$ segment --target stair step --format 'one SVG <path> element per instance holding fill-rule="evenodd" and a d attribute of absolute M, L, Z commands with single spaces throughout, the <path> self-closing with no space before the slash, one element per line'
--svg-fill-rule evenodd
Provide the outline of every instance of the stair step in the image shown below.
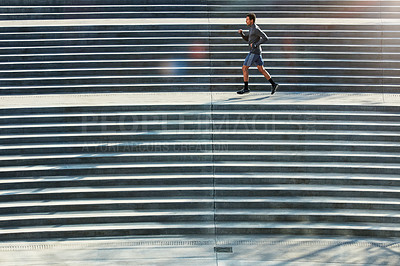
<path fill-rule="evenodd" d="M 294 121 L 274 120 L 273 121 L 267 120 L 256 120 L 250 121 L 242 119 L 237 120 L 231 119 L 223 121 L 218 121 L 218 119 L 210 120 L 204 120 L 200 119 L 196 120 L 177 120 L 162 118 L 157 120 L 157 116 L 155 121 L 137 121 L 131 122 L 126 120 L 115 122 L 109 122 L 103 121 L 90 123 L 90 122 L 73 123 L 35 124 L 7 125 L 0 125 L 0 129 L 15 129 L 44 128 L 48 129 L 55 128 L 67 128 L 72 127 L 85 128 L 98 126 L 119 126 L 123 125 L 130 126 L 145 126 L 168 125 L 168 126 L 193 124 L 198 125 L 206 125 L 212 123 L 215 127 L 219 127 L 233 125 L 245 125 L 254 127 L 258 125 L 287 125 L 296 124 L 300 127 L 303 125 L 328 126 L 356 126 L 362 130 L 364 126 L 369 127 L 379 126 L 386 127 L 390 127 L 395 130 L 400 127 L 400 123 L 378 122 L 366 122 L 354 121 L 350 122 L 338 121 L 310 121 L 312 120 L 304 121 L 298 120 Z"/>
<path fill-rule="evenodd" d="M 157 198 L 143 197 L 145 198 L 127 199 L 118 199 L 120 198 L 104 199 L 57 200 L 47 201 L 23 201 L 0 203 L 0 212 L 2 215 L 17 214 L 49 213 L 66 212 L 109 211 L 123 210 L 138 211 L 148 210 L 155 211 L 155 210 L 162 211 L 166 209 L 171 210 L 192 210 L 196 209 L 201 210 L 209 210 L 213 209 L 214 202 L 211 197 L 201 197 Z"/>
<path fill-rule="evenodd" d="M 241 215 L 246 216 L 255 216 L 259 215 L 264 217 L 269 215 L 274 216 L 293 216 L 297 215 L 322 216 L 362 216 L 381 217 L 382 215 L 386 215 L 390 217 L 400 217 L 400 212 L 396 211 L 369 210 L 357 210 L 331 209 L 327 210 L 321 209 L 312 210 L 292 209 L 254 209 L 250 210 L 244 209 L 221 209 L 216 211 L 216 215 L 222 216 L 224 215 L 228 215 L 240 217 Z"/>
<path fill-rule="evenodd" d="M 237 223 L 239 222 L 229 223 L 225 222 L 223 223 L 218 223 L 217 233 L 222 235 L 239 234 L 279 234 L 302 235 L 333 235 L 337 236 L 341 235 L 364 236 L 369 236 L 378 235 L 381 237 L 399 237 L 399 232 L 397 224 L 387 224 L 383 225 L 379 224 L 367 224 L 363 225 L 353 224 L 352 225 L 337 223 L 313 223 L 309 224 L 305 223 L 269 223 L 255 222 Z"/>
<path fill-rule="evenodd" d="M 248 151 L 226 150 L 224 147 L 221 151 L 215 150 L 211 153 L 211 149 L 216 147 L 206 146 L 197 146 L 197 150 L 192 150 L 186 153 L 184 147 L 180 153 L 178 150 L 167 152 L 162 147 L 158 148 L 161 153 L 153 152 L 148 152 L 144 153 L 139 151 L 134 153 L 126 151 L 125 153 L 99 153 L 95 154 L 91 153 L 69 154 L 50 155 L 44 156 L 29 156 L 25 155 L 15 156 L 0 156 L 0 167 L 7 167 L 47 165 L 52 165 L 64 168 L 63 164 L 67 161 L 71 165 L 77 164 L 88 165 L 92 163 L 97 163 L 101 165 L 120 163 L 142 163 L 146 164 L 149 162 L 160 163 L 168 161 L 171 162 L 177 161 L 186 162 L 201 162 L 214 160 L 217 164 L 225 161 L 236 162 L 254 162 L 258 164 L 262 162 L 269 163 L 276 162 L 280 163 L 291 162 L 294 164 L 299 163 L 307 164 L 335 162 L 339 163 L 348 163 L 350 167 L 357 162 L 362 166 L 366 163 L 374 165 L 382 165 L 392 166 L 400 161 L 400 155 L 393 153 L 387 153 L 383 154 L 376 152 L 363 153 L 323 151 L 319 152 L 304 152 L 283 151 L 285 152 Z"/>
<path fill-rule="evenodd" d="M 395 175 L 385 175 L 381 174 L 371 175 L 358 175 L 352 174 L 350 178 L 349 175 L 328 175 L 324 174 L 302 175 L 299 173 L 290 172 L 286 173 L 283 172 L 278 174 L 261 175 L 251 174 L 247 174 L 239 175 L 236 173 L 229 174 L 215 173 L 215 175 L 201 173 L 194 175 L 180 173 L 159 175 L 155 173 L 149 173 L 148 175 L 116 176 L 43 176 L 39 178 L 20 177 L 9 179 L 3 177 L 0 181 L 3 190 L 23 191 L 25 189 L 38 192 L 48 189 L 55 188 L 75 188 L 88 187 L 92 188 L 105 187 L 135 186 L 140 187 L 155 186 L 164 187 L 169 186 L 174 187 L 178 187 L 183 185 L 190 186 L 196 185 L 200 187 L 214 185 L 213 190 L 219 187 L 228 186 L 236 187 L 241 186 L 245 187 L 249 186 L 274 187 L 280 185 L 284 185 L 296 187 L 302 185 L 310 186 L 310 191 L 315 185 L 322 189 L 331 186 L 357 189 L 374 188 L 380 190 L 387 188 L 397 189 L 400 185 L 400 179 Z M 39 187 L 42 190 L 38 191 Z"/>
<path fill-rule="evenodd" d="M 146 223 L 170 223 L 175 222 L 179 223 L 186 222 L 197 222 L 202 223 L 207 221 L 212 222 L 214 213 L 212 211 L 202 210 L 192 211 L 188 210 L 180 211 L 178 214 L 175 209 L 170 211 L 158 211 L 148 212 L 138 211 L 134 212 L 130 211 L 108 211 L 102 212 L 66 213 L 44 214 L 34 214 L 15 216 L 5 216 L 5 218 L 0 220 L 0 225 L 3 229 L 10 228 L 17 228 L 37 226 L 60 225 L 80 225 L 97 223 L 98 224 L 106 224 L 129 223 L 135 224 Z"/>
<path fill-rule="evenodd" d="M 215 198 L 217 210 L 236 209 L 247 209 L 251 210 L 256 209 L 304 209 L 317 210 L 322 209 L 329 210 L 333 209 L 362 210 L 373 210 L 398 211 L 400 202 L 396 199 L 392 198 L 375 198 L 371 199 L 367 198 L 356 198 L 349 196 L 351 197 L 280 197 L 244 198 L 246 199 L 235 197 L 219 197 Z"/>
<path fill-rule="evenodd" d="M 395 187 L 349 186 L 305 185 L 259 185 L 235 185 L 231 185 L 227 186 L 219 185 L 216 188 L 209 185 L 194 184 L 190 185 L 158 186 L 158 187 L 145 186 L 135 187 L 130 186 L 120 187 L 116 186 L 100 187 L 95 188 L 91 187 L 53 188 L 31 189 L 5 190 L 0 191 L 0 202 L 35 200 L 42 199 L 50 200 L 69 199 L 67 200 L 90 198 L 110 198 L 117 197 L 121 198 L 162 197 L 170 198 L 191 196 L 196 197 L 211 197 L 214 193 L 217 197 L 239 197 L 243 199 L 263 197 L 283 197 L 287 196 L 298 197 L 351 197 L 358 198 L 362 197 L 395 199 L 399 197 L 400 190 Z"/>
<path fill-rule="evenodd" d="M 47 239 L 52 238 L 64 238 L 66 235 L 68 238 L 79 237 L 95 237 L 100 234 L 103 236 L 115 236 L 138 235 L 163 235 L 167 234 L 171 235 L 184 234 L 209 235 L 214 234 L 214 225 L 210 222 L 198 223 L 173 223 L 169 224 L 165 223 L 162 224 L 156 223 L 130 224 L 132 223 L 120 224 L 114 224 L 110 225 L 106 224 L 76 225 L 50 226 L 26 227 L 19 229 L 3 229 L 0 234 L 0 239 L 3 241 L 13 239 L 38 239 L 43 238 Z"/>

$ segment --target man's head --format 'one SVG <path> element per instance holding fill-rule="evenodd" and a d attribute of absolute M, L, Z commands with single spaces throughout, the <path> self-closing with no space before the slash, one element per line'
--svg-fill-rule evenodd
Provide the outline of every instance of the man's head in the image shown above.
<path fill-rule="evenodd" d="M 255 23 L 256 19 L 256 15 L 253 13 L 249 13 L 248 15 L 247 13 L 246 20 L 246 24 L 249 26 L 253 25 Z"/>

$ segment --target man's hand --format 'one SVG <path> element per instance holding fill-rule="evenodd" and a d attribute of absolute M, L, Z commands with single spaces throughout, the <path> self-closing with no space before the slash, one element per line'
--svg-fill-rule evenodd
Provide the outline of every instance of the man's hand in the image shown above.
<path fill-rule="evenodd" d="M 240 30 L 239 28 L 238 33 L 242 35 L 243 34 L 243 30 L 241 28 Z"/>

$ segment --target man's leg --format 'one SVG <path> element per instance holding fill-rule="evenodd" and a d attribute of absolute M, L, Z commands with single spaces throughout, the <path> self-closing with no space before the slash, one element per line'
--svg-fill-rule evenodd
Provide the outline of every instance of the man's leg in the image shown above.
<path fill-rule="evenodd" d="M 271 78 L 270 74 L 266 71 L 262 65 L 258 65 L 257 67 L 258 69 L 264 76 L 267 80 L 270 80 Z"/>
<path fill-rule="evenodd" d="M 258 65 L 257 67 L 258 69 L 271 84 L 272 85 L 272 89 L 271 94 L 274 94 L 279 86 L 278 84 L 273 81 L 269 73 L 264 69 L 263 65 Z"/>
<path fill-rule="evenodd" d="M 243 65 L 242 68 L 244 84 L 244 88 L 243 89 L 238 91 L 237 93 L 240 94 L 248 93 L 251 91 L 248 89 L 249 75 L 249 66 Z"/>
<path fill-rule="evenodd" d="M 244 87 L 247 91 L 248 88 L 249 76 L 249 66 L 247 66 L 243 65 L 242 67 L 243 77 L 244 83 Z"/>
<path fill-rule="evenodd" d="M 242 68 L 244 82 L 247 82 L 248 84 L 249 80 L 249 66 L 247 66 L 243 65 Z"/>

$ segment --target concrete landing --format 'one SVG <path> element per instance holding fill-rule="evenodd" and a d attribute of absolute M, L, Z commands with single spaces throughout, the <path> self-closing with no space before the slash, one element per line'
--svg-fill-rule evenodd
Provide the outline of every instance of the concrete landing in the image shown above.
<path fill-rule="evenodd" d="M 274 96 L 267 92 L 255 92 L 245 95 L 237 95 L 235 91 L 231 92 L 170 92 L 148 93 L 108 93 L 86 94 L 70 94 L 30 95 L 0 96 L 0 108 L 48 107 L 71 106 L 91 106 L 132 105 L 155 105 L 178 104 L 238 104 L 294 104 L 317 105 L 361 105 L 400 106 L 400 94 L 366 93 L 315 93 L 277 92 Z"/>
<path fill-rule="evenodd" d="M 209 236 L 205 237 L 124 238 L 115 239 L 54 241 L 38 242 L 16 242 L 0 244 L 0 264 L 5 266 L 20 265 L 156 265 L 274 265 L 400 265 L 400 240 L 396 241 L 373 239 L 337 238 L 326 238 L 271 236 L 265 236 L 250 237 L 246 236 L 222 237 Z M 219 252 L 215 252 L 215 247 L 219 247 Z"/>

